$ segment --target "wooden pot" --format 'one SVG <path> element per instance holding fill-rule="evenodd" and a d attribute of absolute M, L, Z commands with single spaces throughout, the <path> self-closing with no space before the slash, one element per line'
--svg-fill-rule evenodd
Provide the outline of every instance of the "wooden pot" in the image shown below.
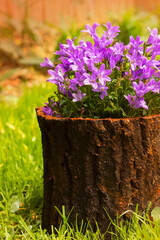
<path fill-rule="evenodd" d="M 117 213 L 120 214 L 129 209 L 135 210 L 136 204 L 138 204 L 140 210 L 145 210 L 151 201 L 153 207 L 160 205 L 160 115 L 145 117 L 114 119 L 109 118 L 103 119 L 61 118 L 55 118 L 50 116 L 46 116 L 42 111 L 42 106 L 36 109 L 39 124 L 42 136 L 42 141 L 44 164 L 44 201 L 42 223 L 43 227 L 51 232 L 51 225 L 57 226 L 59 222 L 60 217 L 55 208 L 56 205 L 60 210 L 64 204 L 67 214 L 74 207 L 70 219 L 73 223 L 77 212 L 79 221 L 87 219 L 94 225 L 94 219 L 98 222 L 101 231 L 105 231 L 109 223 L 109 219 L 104 210 L 105 209 L 112 218 L 115 218 Z"/>

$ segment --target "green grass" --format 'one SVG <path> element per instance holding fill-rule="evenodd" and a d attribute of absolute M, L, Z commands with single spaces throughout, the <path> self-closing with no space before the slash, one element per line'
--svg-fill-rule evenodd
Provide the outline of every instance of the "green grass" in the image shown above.
<path fill-rule="evenodd" d="M 52 234 L 49 236 L 46 231 L 41 229 L 41 216 L 43 197 L 43 165 L 40 130 L 37 122 L 35 108 L 45 102 L 53 90 L 50 85 L 41 85 L 30 90 L 26 90 L 24 94 L 16 104 L 7 105 L 7 103 L 0 103 L 0 188 L 0 240 L 7 239 L 7 240 L 28 239 L 58 239 L 56 240 L 65 239 L 67 240 L 72 239 L 86 240 L 93 239 L 104 239 L 97 226 L 97 232 L 94 233 L 89 225 L 85 231 L 83 231 L 84 226 L 71 228 L 67 221 L 67 217 L 63 207 L 62 216 L 62 223 L 58 229 L 52 229 Z M 136 211 L 130 221 L 124 223 L 117 221 L 111 221 L 113 230 L 112 239 L 124 239 L 128 240 L 139 239 L 157 240 L 160 239 L 160 225 L 157 223 L 153 224 L 146 215 L 138 215 Z"/>

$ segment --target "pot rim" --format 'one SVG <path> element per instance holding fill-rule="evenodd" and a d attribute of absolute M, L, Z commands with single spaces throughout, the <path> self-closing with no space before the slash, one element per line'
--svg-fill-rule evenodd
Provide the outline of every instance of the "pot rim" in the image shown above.
<path fill-rule="evenodd" d="M 111 118 L 111 117 L 95 119 L 93 118 L 84 118 L 80 117 L 76 118 L 64 117 L 55 117 L 48 115 L 45 114 L 42 109 L 43 109 L 44 106 L 40 106 L 35 109 L 37 114 L 37 116 L 41 116 L 43 118 L 47 120 L 60 120 L 58 121 L 67 120 L 73 120 L 90 121 L 118 121 L 122 120 L 122 121 L 142 119 L 147 119 L 160 118 L 160 114 L 151 115 L 149 116 L 139 117 L 135 117 L 119 118 Z"/>

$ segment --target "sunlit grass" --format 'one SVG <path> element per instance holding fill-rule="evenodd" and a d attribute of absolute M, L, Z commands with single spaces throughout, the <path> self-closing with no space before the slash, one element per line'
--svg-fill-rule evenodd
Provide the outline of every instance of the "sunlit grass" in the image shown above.
<path fill-rule="evenodd" d="M 1 104 L 0 125 L 0 198 L 1 202 L 0 207 L 1 212 L 0 217 L 0 231 L 4 234 L 21 233 L 20 226 L 17 225 L 19 220 L 18 216 L 22 214 L 26 224 L 33 225 L 40 223 L 39 216 L 37 216 L 41 213 L 43 192 L 43 181 L 42 177 L 43 173 L 43 166 L 40 133 L 36 117 L 35 108 L 46 101 L 48 94 L 53 90 L 48 86 L 42 85 L 31 90 L 27 90 L 21 99 L 16 104 L 8 106 L 6 103 Z M 15 207 L 13 206 L 15 201 Z"/>

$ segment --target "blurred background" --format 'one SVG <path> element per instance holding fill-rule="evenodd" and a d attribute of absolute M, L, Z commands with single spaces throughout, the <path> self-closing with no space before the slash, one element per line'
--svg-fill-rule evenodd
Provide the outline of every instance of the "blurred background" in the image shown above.
<path fill-rule="evenodd" d="M 47 101 L 48 97 L 53 96 L 55 89 L 54 85 L 50 83 L 46 83 L 46 79 L 48 78 L 47 69 L 40 67 L 40 64 L 47 56 L 56 63 L 57 59 L 53 53 L 59 48 L 59 42 L 66 43 L 67 38 L 72 38 L 76 37 L 75 44 L 82 38 L 88 39 L 88 34 L 79 32 L 84 28 L 87 23 L 92 24 L 96 22 L 103 24 L 109 21 L 114 25 L 119 25 L 121 32 L 117 39 L 127 44 L 131 34 L 135 39 L 138 34 L 142 40 L 147 40 L 149 33 L 147 27 L 160 29 L 160 0 L 0 0 L 0 144 L 0 239 L 58 239 L 69 239 L 70 233 L 66 233 L 66 219 L 63 231 L 55 230 L 56 234 L 60 232 L 60 238 L 54 237 L 49 238 L 47 233 L 41 229 L 41 220 L 43 200 L 43 162 L 40 131 L 36 117 L 35 108 L 42 105 Z M 130 223 L 122 228 L 122 233 L 131 234 L 130 237 L 126 236 L 125 239 L 159 239 L 160 231 L 159 224 L 152 224 L 145 215 L 144 224 L 139 224 L 143 218 L 141 217 L 133 218 L 133 228 Z M 118 222 L 116 233 L 120 233 L 120 226 L 124 226 Z M 92 239 L 92 235 L 88 234 L 88 230 L 85 239 Z M 99 33 L 104 30 L 102 26 L 98 28 Z M 79 240 L 82 235 L 77 235 Z M 139 234 L 137 238 L 135 236 L 137 232 Z M 141 234 L 141 229 L 144 229 Z"/>
<path fill-rule="evenodd" d="M 86 23 L 92 24 L 93 22 L 104 23 L 110 21 L 113 25 L 120 25 L 121 33 L 118 39 L 127 43 L 130 35 L 136 36 L 139 35 L 145 40 L 148 35 L 147 25 L 151 28 L 156 27 L 159 29 L 160 17 L 160 0 L 89 0 L 0 0 L 0 101 L 4 100 L 11 101 L 16 101 L 23 91 L 23 86 L 31 87 L 36 84 L 45 81 L 46 77 L 46 71 L 38 66 L 43 60 L 45 56 L 50 58 L 55 61 L 53 53 L 58 47 L 60 42 L 66 42 L 66 38 L 72 38 L 80 35 L 81 28 L 83 30 Z"/>

